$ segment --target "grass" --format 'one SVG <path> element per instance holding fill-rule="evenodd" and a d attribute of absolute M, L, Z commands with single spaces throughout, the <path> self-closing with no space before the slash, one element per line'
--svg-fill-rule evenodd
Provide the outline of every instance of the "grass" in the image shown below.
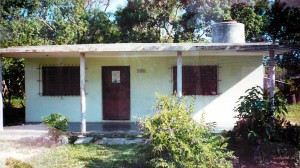
<path fill-rule="evenodd" d="M 116 167 L 145 167 L 145 159 L 144 152 L 145 146 L 136 144 L 128 145 L 105 145 L 85 144 L 80 145 L 66 145 L 57 147 L 41 155 L 32 158 L 27 162 L 34 167 L 39 167 L 48 168 L 46 167 L 57 168 L 62 167 L 66 168 L 89 167 L 101 167 L 105 168 Z"/>
<path fill-rule="evenodd" d="M 286 119 L 292 122 L 293 123 L 300 125 L 300 103 L 296 104 L 290 105 L 287 106 L 288 112 L 287 116 L 286 114 Z"/>

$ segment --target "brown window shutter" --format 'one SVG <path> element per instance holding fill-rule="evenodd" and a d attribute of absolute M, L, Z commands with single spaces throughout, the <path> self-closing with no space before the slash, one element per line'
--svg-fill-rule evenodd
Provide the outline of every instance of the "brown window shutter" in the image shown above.
<path fill-rule="evenodd" d="M 201 95 L 216 95 L 217 93 L 217 66 L 201 66 L 200 69 L 200 81 L 202 86 L 201 91 Z"/>
<path fill-rule="evenodd" d="M 183 95 L 216 95 L 217 93 L 217 81 L 218 83 L 217 76 L 217 66 L 183 66 L 182 69 L 182 78 L 183 82 L 182 87 Z M 177 90 L 177 66 L 173 67 L 173 91 Z"/>
<path fill-rule="evenodd" d="M 80 69 L 79 67 L 69 66 L 63 67 L 53 66 L 55 67 L 49 66 L 44 66 L 46 67 L 42 67 L 42 77 L 43 83 L 42 81 L 43 87 L 43 95 L 48 96 L 65 96 L 76 95 L 80 95 Z"/>

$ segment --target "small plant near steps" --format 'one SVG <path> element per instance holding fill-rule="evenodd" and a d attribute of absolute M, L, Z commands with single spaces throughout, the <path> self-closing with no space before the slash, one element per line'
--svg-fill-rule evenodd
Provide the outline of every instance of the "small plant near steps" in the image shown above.
<path fill-rule="evenodd" d="M 62 115 L 63 114 L 56 113 L 52 113 L 51 115 L 44 117 L 42 122 L 48 126 L 49 127 L 49 131 L 48 133 L 51 138 L 51 140 L 55 141 L 57 144 L 60 140 L 62 144 L 67 144 L 68 142 L 68 137 L 66 136 L 66 132 L 68 128 L 68 124 L 69 118 Z"/>

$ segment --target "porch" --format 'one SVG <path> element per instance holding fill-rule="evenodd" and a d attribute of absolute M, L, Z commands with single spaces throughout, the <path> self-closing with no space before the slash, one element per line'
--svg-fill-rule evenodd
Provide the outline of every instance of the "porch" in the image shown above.
<path fill-rule="evenodd" d="M 135 135 L 140 133 L 138 124 L 136 122 L 118 121 L 110 121 L 106 122 L 87 122 L 86 124 L 88 131 L 85 133 L 100 134 L 128 134 Z M 7 135 L 7 134 L 16 136 L 20 136 L 28 134 L 40 136 L 39 135 L 45 134 L 48 132 L 47 128 L 44 124 L 35 122 L 37 123 L 28 123 L 20 125 L 14 126 L 5 126 L 3 132 L 0 132 L 0 135 Z M 81 123 L 79 122 L 70 122 L 69 125 L 68 132 L 79 134 L 81 133 Z"/>

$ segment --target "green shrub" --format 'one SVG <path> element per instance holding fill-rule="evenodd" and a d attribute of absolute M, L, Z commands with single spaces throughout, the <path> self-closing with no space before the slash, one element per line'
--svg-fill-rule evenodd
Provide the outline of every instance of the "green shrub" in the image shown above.
<path fill-rule="evenodd" d="M 276 139 L 278 135 L 278 131 L 285 119 L 283 118 L 287 112 L 286 103 L 279 92 L 275 92 L 274 98 L 270 99 L 267 94 L 263 90 L 263 89 L 257 86 L 247 90 L 245 96 L 241 96 L 238 101 L 238 105 L 233 110 L 238 113 L 237 115 L 238 121 L 235 130 L 238 134 L 247 134 L 249 142 L 254 143 L 263 141 L 263 142 L 271 140 L 275 138 Z"/>
<path fill-rule="evenodd" d="M 230 158 L 233 158 L 232 152 L 227 151 L 226 147 L 227 145 L 226 139 L 220 135 L 212 135 L 211 131 L 214 125 L 210 124 L 205 124 L 203 118 L 200 123 L 195 122 L 191 117 L 192 112 L 194 111 L 194 107 L 193 103 L 188 104 L 187 100 L 184 98 L 177 98 L 175 94 L 171 97 L 164 95 L 158 95 L 157 98 L 156 108 L 157 112 L 153 117 L 149 117 L 142 121 L 141 124 L 144 131 L 144 135 L 149 138 L 149 143 L 151 154 L 151 158 L 150 162 L 152 166 L 157 167 L 233 167 Z"/>
<path fill-rule="evenodd" d="M 64 132 L 66 132 L 68 128 L 68 124 L 69 118 L 62 115 L 58 113 L 53 113 L 49 116 L 43 117 L 43 121 L 42 122 L 52 128 L 54 128 Z"/>

